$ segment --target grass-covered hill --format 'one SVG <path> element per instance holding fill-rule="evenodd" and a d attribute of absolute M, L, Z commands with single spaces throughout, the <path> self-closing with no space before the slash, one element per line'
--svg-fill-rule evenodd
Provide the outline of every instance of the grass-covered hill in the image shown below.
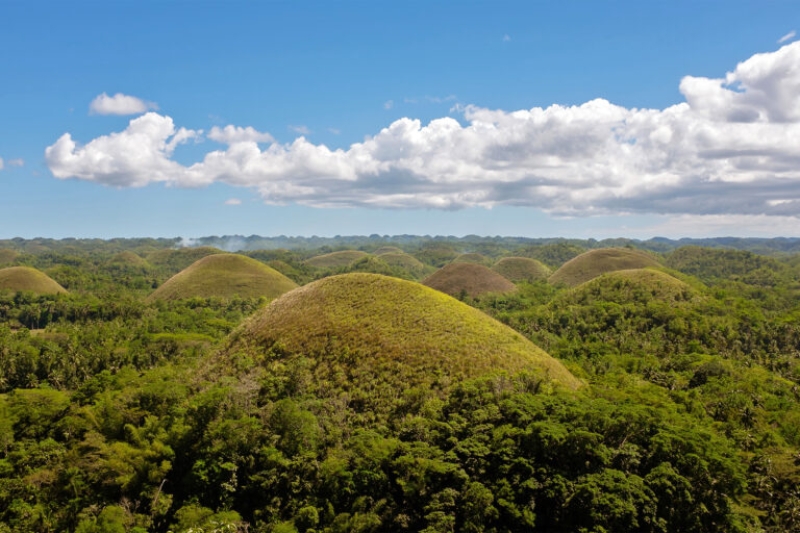
<path fill-rule="evenodd" d="M 660 267 L 659 262 L 651 255 L 646 252 L 629 248 L 605 248 L 588 251 L 568 261 L 550 276 L 549 281 L 554 284 L 564 284 L 568 286 L 576 286 L 608 272 L 649 267 Z"/>
<path fill-rule="evenodd" d="M 596 301 L 613 302 L 619 304 L 646 303 L 652 300 L 664 302 L 679 302 L 686 301 L 698 296 L 697 290 L 685 282 L 665 272 L 651 269 L 632 269 L 609 272 L 582 284 L 567 292 L 560 294 L 557 300 L 558 304 L 589 304 Z"/>
<path fill-rule="evenodd" d="M 145 268 L 149 266 L 149 264 L 144 258 L 130 251 L 126 250 L 118 253 L 111 257 L 107 263 L 110 266 L 125 268 L 126 267 L 138 267 Z"/>
<path fill-rule="evenodd" d="M 226 299 L 235 297 L 246 298 L 262 297 L 274 298 L 296 287 L 295 283 L 282 274 L 266 265 L 248 257 L 235 254 L 213 254 L 202 258 L 168 280 L 148 297 L 148 301 L 163 300 L 174 300 L 197 297 L 209 298 L 214 297 Z"/>
<path fill-rule="evenodd" d="M 13 263 L 20 254 L 14 250 L 5 248 L 0 248 L 0 265 L 7 265 Z"/>
<path fill-rule="evenodd" d="M 0 291 L 7 290 L 5 291 L 18 292 L 27 291 L 36 294 L 51 294 L 66 293 L 67 291 L 55 281 L 44 273 L 33 268 L 20 266 L 18 267 L 8 267 L 0 270 Z"/>
<path fill-rule="evenodd" d="M 549 268 L 539 261 L 530 258 L 522 257 L 507 257 L 499 260 L 492 268 L 493 270 L 512 282 L 516 283 L 525 281 L 529 282 L 548 278 L 552 272 Z"/>
<path fill-rule="evenodd" d="M 473 298 L 490 293 L 506 293 L 515 291 L 516 287 L 513 283 L 496 272 L 485 266 L 472 263 L 451 263 L 440 269 L 424 279 L 422 283 L 427 286 L 456 297 L 468 296 Z"/>
<path fill-rule="evenodd" d="M 453 259 L 453 263 L 471 263 L 485 265 L 491 265 L 492 260 L 486 256 L 480 253 L 474 252 L 467 252 L 459 255 Z"/>
<path fill-rule="evenodd" d="M 758 255 L 749 251 L 713 248 L 706 248 L 695 246 L 687 246 L 676 249 L 666 256 L 665 265 L 670 268 L 694 276 L 707 283 L 714 283 L 722 280 L 733 281 L 740 281 L 752 285 L 773 286 L 779 283 L 781 277 L 786 275 L 787 267 L 775 258 Z"/>
<path fill-rule="evenodd" d="M 343 250 L 309 258 L 304 262 L 307 266 L 318 269 L 335 269 L 347 267 L 352 263 L 369 255 L 365 252 L 357 250 Z"/>
<path fill-rule="evenodd" d="M 373 390 L 372 404 L 379 404 L 397 395 L 402 388 L 446 389 L 455 381 L 487 375 L 530 371 L 540 378 L 570 389 L 579 387 L 580 383 L 562 364 L 510 329 L 484 314 L 446 295 L 417 283 L 373 274 L 346 274 L 322 279 L 283 295 L 259 312 L 232 336 L 230 345 L 226 350 L 227 358 L 236 359 L 241 351 L 268 368 L 291 365 L 300 357 L 310 373 L 306 385 L 324 393 L 324 387 L 347 390 L 354 395 L 359 390 Z"/>
<path fill-rule="evenodd" d="M 164 249 L 156 250 L 148 254 L 145 259 L 152 265 L 174 273 L 178 272 L 186 268 L 201 258 L 211 255 L 224 253 L 222 250 L 207 246 L 189 247 L 174 249 Z"/>
<path fill-rule="evenodd" d="M 401 248 L 394 246 L 381 246 L 373 251 L 372 254 L 378 256 L 386 254 L 392 254 L 405 253 Z"/>
<path fill-rule="evenodd" d="M 410 274 L 413 278 L 417 279 L 427 271 L 427 267 L 412 255 L 401 252 L 387 252 L 379 256 L 380 260 L 392 267 L 398 268 Z"/>

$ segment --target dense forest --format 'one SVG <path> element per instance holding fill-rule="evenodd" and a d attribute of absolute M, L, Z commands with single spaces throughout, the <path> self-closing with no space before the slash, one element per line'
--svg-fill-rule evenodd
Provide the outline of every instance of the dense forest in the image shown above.
<path fill-rule="evenodd" d="M 0 240 L 0 533 L 21 532 L 438 532 L 800 532 L 800 254 L 800 240 L 599 241 L 376 236 L 327 239 L 247 238 L 75 240 Z M 291 282 L 274 302 L 299 294 L 314 302 L 323 281 L 372 273 L 404 281 L 341 307 L 333 288 L 315 313 L 355 313 L 368 299 L 373 322 L 410 347 L 403 335 L 407 314 L 418 312 L 419 331 L 447 328 L 448 346 L 437 336 L 429 349 L 443 362 L 416 373 L 381 359 L 386 340 L 347 314 L 319 347 L 302 339 L 312 324 L 262 320 L 274 299 L 239 283 L 218 296 L 196 295 L 197 280 L 161 299 L 156 291 L 180 272 L 200 272 L 201 259 L 234 249 Z M 561 363 L 582 386 L 568 386 L 551 371 L 479 364 L 493 355 L 480 341 L 458 342 L 462 318 L 475 331 L 501 335 L 507 325 L 514 342 L 532 343 Z M 415 287 L 459 262 L 513 278 L 512 290 L 491 280 L 460 287 L 453 277 L 435 307 L 425 307 L 433 289 Z M 245 336 L 257 326 L 294 335 L 266 341 Z M 333 320 L 301 308 L 295 314 L 333 328 Z M 60 290 L 51 290 L 30 272 L 46 275 Z M 399 312 L 406 290 L 417 298 Z M 469 364 L 451 360 L 455 352 L 468 354 Z M 443 322 L 433 314 L 454 313 L 455 321 Z"/>

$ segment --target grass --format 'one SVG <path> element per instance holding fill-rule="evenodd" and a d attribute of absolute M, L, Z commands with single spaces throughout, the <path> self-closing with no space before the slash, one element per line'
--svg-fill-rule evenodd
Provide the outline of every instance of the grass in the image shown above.
<path fill-rule="evenodd" d="M 378 256 L 385 254 L 401 254 L 405 252 L 401 248 L 393 246 L 383 246 L 376 249 L 373 253 L 373 255 Z"/>
<path fill-rule="evenodd" d="M 306 265 L 314 268 L 323 269 L 340 268 L 349 266 L 352 263 L 369 255 L 365 252 L 356 250 L 344 250 L 313 257 L 305 261 Z"/>
<path fill-rule="evenodd" d="M 249 353 L 255 359 L 275 357 L 285 360 L 295 357 L 311 357 L 319 372 L 316 382 L 333 380 L 338 387 L 349 387 L 354 379 L 390 382 L 401 388 L 440 386 L 451 381 L 501 373 L 533 372 L 538 376 L 571 389 L 578 388 L 581 384 L 563 365 L 518 333 L 481 312 L 446 295 L 417 283 L 374 274 L 353 273 L 325 278 L 285 294 L 260 311 L 231 335 L 225 354 Z"/>
<path fill-rule="evenodd" d="M 652 256 L 645 252 L 638 250 L 626 248 L 605 248 L 588 251 L 570 260 L 549 277 L 549 281 L 554 284 L 563 284 L 574 287 L 609 272 L 650 267 L 659 267 L 660 263 Z"/>
<path fill-rule="evenodd" d="M 389 252 L 379 255 L 381 260 L 390 266 L 402 268 L 412 273 L 417 274 L 422 273 L 426 268 L 426 266 L 412 255 L 401 252 Z"/>
<path fill-rule="evenodd" d="M 525 281 L 530 282 L 542 279 L 546 279 L 551 275 L 551 270 L 541 262 L 534 259 L 522 257 L 506 257 L 498 261 L 492 268 L 493 270 L 514 283 Z"/>
<path fill-rule="evenodd" d="M 116 254 L 108 261 L 109 265 L 121 266 L 144 267 L 148 267 L 148 262 L 137 254 L 127 250 Z"/>
<path fill-rule="evenodd" d="M 168 280 L 149 296 L 147 300 L 174 300 L 195 297 L 216 297 L 228 299 L 237 296 L 245 298 L 258 297 L 274 298 L 297 287 L 295 283 L 282 274 L 257 260 L 237 254 L 214 254 L 202 258 Z"/>
<path fill-rule="evenodd" d="M 38 294 L 54 294 L 67 292 L 62 286 L 45 274 L 33 268 L 27 267 L 9 267 L 0 270 L 0 290 L 9 290 L 14 292 L 29 291 Z"/>
<path fill-rule="evenodd" d="M 516 287 L 512 282 L 485 266 L 472 263 L 451 263 L 425 278 L 422 283 L 427 286 L 456 297 L 466 296 L 475 297 L 489 293 L 504 293 L 516 291 Z"/>
<path fill-rule="evenodd" d="M 174 272 L 177 272 L 186 268 L 198 260 L 204 257 L 215 254 L 222 254 L 224 252 L 216 248 L 205 246 L 201 247 L 157 250 L 148 254 L 145 258 L 151 265 L 168 268 Z"/>
<path fill-rule="evenodd" d="M 470 253 L 463 253 L 456 257 L 453 261 L 455 263 L 471 263 L 485 265 L 489 265 L 493 262 L 489 258 L 479 253 L 472 252 Z"/>

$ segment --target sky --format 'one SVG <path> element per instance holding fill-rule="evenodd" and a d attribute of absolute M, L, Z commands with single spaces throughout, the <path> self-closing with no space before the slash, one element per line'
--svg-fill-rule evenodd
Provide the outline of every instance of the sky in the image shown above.
<path fill-rule="evenodd" d="M 306 2 L 173 1 L 55 2 L 5 0 L 0 9 L 0 238 L 200 237 L 214 235 L 310 236 L 411 234 L 597 238 L 800 236 L 800 23 L 800 1 L 504 1 Z"/>

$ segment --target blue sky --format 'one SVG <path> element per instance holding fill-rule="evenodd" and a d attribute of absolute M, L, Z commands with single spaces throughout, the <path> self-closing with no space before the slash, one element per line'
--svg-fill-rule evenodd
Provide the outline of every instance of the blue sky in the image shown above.
<path fill-rule="evenodd" d="M 0 237 L 97 237 L 241 235 L 461 234 L 581 237 L 800 236 L 800 71 L 800 3 L 792 1 L 646 2 L 33 2 L 0 2 Z"/>

